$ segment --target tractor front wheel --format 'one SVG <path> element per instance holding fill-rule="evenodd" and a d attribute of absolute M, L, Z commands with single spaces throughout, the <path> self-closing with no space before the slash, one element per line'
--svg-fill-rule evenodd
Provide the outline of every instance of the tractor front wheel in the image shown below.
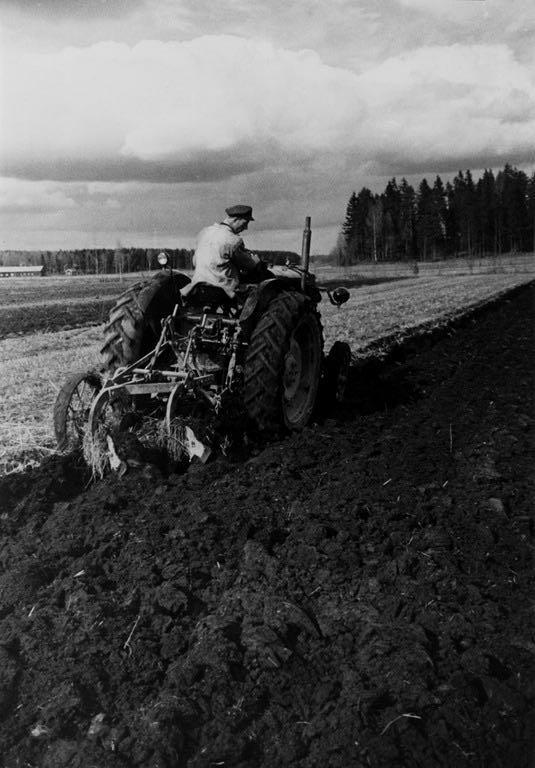
<path fill-rule="evenodd" d="M 68 378 L 58 393 L 54 406 L 53 415 L 54 431 L 59 451 L 69 451 L 81 446 L 91 406 L 102 386 L 101 377 L 94 371 L 75 373 Z"/>

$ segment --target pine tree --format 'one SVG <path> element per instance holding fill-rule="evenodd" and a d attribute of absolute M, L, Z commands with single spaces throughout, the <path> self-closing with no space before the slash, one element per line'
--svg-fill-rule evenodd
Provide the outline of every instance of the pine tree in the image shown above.
<path fill-rule="evenodd" d="M 459 231 L 455 205 L 455 193 L 453 185 L 448 181 L 445 186 L 446 208 L 444 223 L 445 225 L 445 243 L 446 251 L 449 256 L 456 256 L 459 249 Z"/>
<path fill-rule="evenodd" d="M 479 230 L 478 237 L 481 253 L 484 254 L 492 253 L 496 255 L 498 250 L 497 230 L 498 204 L 495 185 L 495 178 L 491 169 L 485 169 L 483 174 L 476 184 L 476 193 L 478 209 Z"/>
<path fill-rule="evenodd" d="M 353 190 L 346 207 L 346 213 L 344 223 L 342 227 L 342 235 L 344 239 L 345 245 L 343 256 L 345 264 L 353 262 L 356 248 L 355 244 L 357 209 L 357 199 L 356 192 Z"/>
<path fill-rule="evenodd" d="M 465 185 L 464 214 L 463 218 L 467 249 L 471 256 L 475 249 L 475 241 L 476 233 L 479 228 L 477 218 L 477 205 L 475 187 L 471 171 L 467 170 L 465 176 Z"/>
<path fill-rule="evenodd" d="M 359 260 L 371 260 L 373 257 L 373 224 L 369 214 L 374 203 L 374 195 L 368 188 L 364 187 L 359 192 L 356 199 L 355 212 L 355 227 L 353 243 L 354 245 L 354 250 L 352 254 L 352 263 Z"/>
<path fill-rule="evenodd" d="M 516 251 L 523 250 L 524 246 L 528 247 L 528 234 L 530 230 L 528 208 L 528 178 L 524 172 L 506 164 L 503 170 L 498 173 L 496 180 L 496 186 L 498 193 L 502 246 L 502 250 Z"/>
<path fill-rule="evenodd" d="M 418 247 L 419 254 L 424 261 L 431 257 L 436 258 L 436 249 L 437 243 L 442 236 L 442 230 L 434 194 L 425 177 L 420 184 L 418 190 L 416 212 L 416 227 Z"/>
<path fill-rule="evenodd" d="M 405 260 L 410 260 L 416 258 L 417 252 L 415 218 L 416 195 L 412 186 L 403 178 L 399 187 L 400 199 L 400 207 L 399 230 L 401 253 L 401 258 Z"/>
<path fill-rule="evenodd" d="M 440 176 L 436 175 L 432 191 L 435 218 L 436 232 L 433 247 L 435 259 L 438 255 L 442 256 L 445 254 L 446 232 L 447 204 L 446 190 Z"/>
<path fill-rule="evenodd" d="M 527 208 L 529 223 L 527 238 L 527 250 L 531 250 L 535 254 L 535 171 L 528 181 L 527 188 Z"/>
<path fill-rule="evenodd" d="M 461 170 L 453 181 L 453 193 L 451 204 L 459 239 L 458 246 L 460 251 L 472 255 L 474 248 L 474 243 L 475 235 L 478 229 L 477 216 L 477 208 L 475 187 L 471 173 L 468 169 L 464 175 Z"/>
<path fill-rule="evenodd" d="M 400 235 L 401 225 L 401 216 L 402 202 L 401 193 L 395 177 L 388 182 L 382 197 L 383 205 L 383 234 L 384 256 L 385 260 L 391 259 L 398 260 L 402 254 L 402 248 Z"/>

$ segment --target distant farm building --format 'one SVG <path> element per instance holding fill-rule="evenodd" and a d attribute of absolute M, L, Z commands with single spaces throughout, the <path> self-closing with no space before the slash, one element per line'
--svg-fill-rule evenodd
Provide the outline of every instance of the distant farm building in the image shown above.
<path fill-rule="evenodd" d="M 32 266 L 28 265 L 24 266 L 4 266 L 0 265 L 0 277 L 10 277 L 33 276 L 41 276 L 43 273 L 43 266 Z"/>

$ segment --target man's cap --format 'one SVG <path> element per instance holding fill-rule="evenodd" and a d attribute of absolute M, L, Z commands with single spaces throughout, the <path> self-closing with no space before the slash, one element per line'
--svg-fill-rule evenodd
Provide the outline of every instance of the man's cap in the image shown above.
<path fill-rule="evenodd" d="M 226 214 L 231 217 L 247 219 L 251 221 L 255 221 L 252 215 L 252 208 L 251 206 L 239 204 L 229 207 L 225 209 Z"/>

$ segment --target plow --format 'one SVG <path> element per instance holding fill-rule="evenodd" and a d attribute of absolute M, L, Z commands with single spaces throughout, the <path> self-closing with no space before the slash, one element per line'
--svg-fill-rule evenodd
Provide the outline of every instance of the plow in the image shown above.
<path fill-rule="evenodd" d="M 287 266 L 283 274 L 274 275 L 265 265 L 256 282 L 242 285 L 233 300 L 221 288 L 205 283 L 196 283 L 185 298 L 180 291 L 191 281 L 185 274 L 171 270 L 165 252 L 158 257 L 162 269 L 153 279 L 135 284 L 118 298 L 105 327 L 102 368 L 71 375 L 60 390 L 54 408 L 54 429 L 59 450 L 67 451 L 81 446 L 87 463 L 100 477 L 111 468 L 120 472 L 146 459 L 147 454 L 157 452 L 176 462 L 207 461 L 214 452 L 225 452 L 252 433 L 303 429 L 313 418 L 322 403 L 343 397 L 351 356 L 348 345 L 337 340 L 326 356 L 323 347 L 323 333 L 318 305 L 324 295 L 339 308 L 350 298 L 347 289 L 319 286 L 310 270 L 310 220 L 306 217 L 300 266 Z"/>

